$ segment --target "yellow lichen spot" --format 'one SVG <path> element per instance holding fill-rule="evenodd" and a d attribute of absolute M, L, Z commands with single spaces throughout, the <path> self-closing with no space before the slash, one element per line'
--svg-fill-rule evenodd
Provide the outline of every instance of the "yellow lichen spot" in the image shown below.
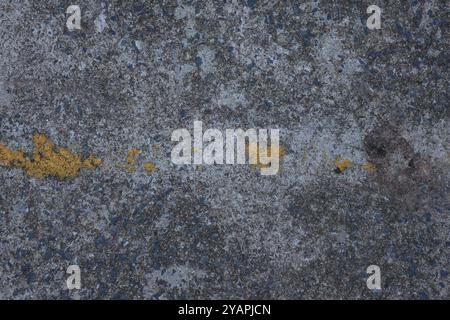
<path fill-rule="evenodd" d="M 252 168 L 258 169 L 265 168 L 269 168 L 271 164 L 262 164 L 260 156 L 260 152 L 264 154 L 269 158 L 272 157 L 272 150 L 271 146 L 268 146 L 264 148 L 259 148 L 258 144 L 250 143 L 252 144 L 247 143 L 246 146 L 246 152 L 248 155 L 250 163 Z M 279 157 L 278 158 L 281 163 L 281 159 L 285 156 L 285 151 L 283 147 L 279 146 L 275 148 L 275 157 Z"/>
<path fill-rule="evenodd" d="M 17 151 L 10 150 L 4 145 L 0 145 L 0 164 L 4 166 L 22 168 L 26 172 L 28 176 L 38 178 L 44 178 L 48 176 L 53 176 L 62 179 L 75 177 L 81 168 L 91 169 L 100 165 L 101 161 L 95 158 L 91 154 L 85 161 L 81 161 L 81 157 L 64 148 L 55 149 L 54 144 L 43 135 L 35 134 L 33 140 L 34 147 L 31 158 L 26 158 L 21 150 Z"/>
<path fill-rule="evenodd" d="M 132 149 L 128 150 L 125 167 L 128 172 L 132 173 L 136 171 L 135 164 L 136 164 L 135 157 L 140 154 L 140 150 L 136 149 Z"/>
<path fill-rule="evenodd" d="M 101 160 L 94 157 L 95 156 L 90 155 L 88 158 L 83 161 L 83 168 L 90 169 L 92 169 L 101 165 L 102 161 Z"/>
<path fill-rule="evenodd" d="M 22 151 L 13 151 L 9 149 L 4 145 L 0 143 L 0 164 L 4 166 L 18 166 L 22 165 L 25 161 L 24 155 Z"/>
<path fill-rule="evenodd" d="M 155 166 L 154 164 L 150 162 L 145 162 L 143 166 L 144 166 L 144 170 L 149 173 L 153 172 L 155 170 Z"/>
<path fill-rule="evenodd" d="M 140 154 L 140 151 L 137 149 L 130 149 L 127 154 L 127 164 L 134 165 L 135 163 L 135 157 Z"/>
<path fill-rule="evenodd" d="M 375 165 L 369 162 L 364 162 L 362 166 L 362 168 L 363 170 L 368 172 L 369 173 L 373 173 L 377 171 L 375 170 L 377 170 Z"/>
<path fill-rule="evenodd" d="M 349 160 L 344 158 L 340 156 L 338 156 L 335 161 L 335 166 L 337 171 L 340 173 L 344 172 L 347 169 L 351 166 L 351 164 Z"/>

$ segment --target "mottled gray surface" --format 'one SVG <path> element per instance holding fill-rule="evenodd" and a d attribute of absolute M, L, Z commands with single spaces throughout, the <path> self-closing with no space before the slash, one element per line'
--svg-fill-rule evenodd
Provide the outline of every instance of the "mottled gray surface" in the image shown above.
<path fill-rule="evenodd" d="M 449 101 L 449 2 L 444 0 L 348 1 L 112 1 L 0 0 L 0 141 L 13 149 L 31 150 L 31 136 L 38 131 L 59 144 L 84 155 L 92 153 L 105 161 L 101 169 L 83 171 L 73 180 L 32 179 L 19 169 L 0 167 L 0 298 L 28 299 L 105 298 L 161 299 L 184 298 L 275 298 L 286 299 L 333 298 L 393 299 L 450 298 Z M 192 130 L 193 120 L 202 120 L 207 128 L 279 128 L 286 153 L 278 176 L 263 176 L 250 166 L 174 166 L 170 160 L 172 130 L 185 127 Z M 82 31 L 67 32 L 65 9 L 71 4 L 82 6 Z M 366 268 L 373 263 L 382 267 L 382 292 L 372 292 L 366 288 Z M 66 290 L 66 267 L 77 263 L 82 269 L 82 290 Z M 366 7 L 377 3 L 383 10 L 381 31 L 368 31 Z M 120 168 L 130 147 L 142 150 L 135 174 Z M 338 155 L 350 160 L 353 165 L 341 174 L 335 171 L 334 160 Z M 142 161 L 153 161 L 158 168 L 150 175 L 142 170 Z M 373 163 L 378 170 L 371 174 L 360 167 L 366 161 Z"/>

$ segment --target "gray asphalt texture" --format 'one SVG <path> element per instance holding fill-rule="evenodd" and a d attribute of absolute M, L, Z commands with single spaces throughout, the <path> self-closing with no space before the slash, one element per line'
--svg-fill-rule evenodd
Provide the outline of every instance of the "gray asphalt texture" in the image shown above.
<path fill-rule="evenodd" d="M 257 299 L 450 299 L 449 98 L 450 5 L 447 0 L 343 1 L 102 1 L 0 0 L 0 142 L 12 149 L 32 150 L 32 136 L 37 132 L 85 157 L 91 153 L 103 160 L 102 168 L 81 171 L 75 179 L 31 178 L 18 168 L 0 167 L 0 298 L 7 299 Z M 174 166 L 170 159 L 172 130 L 193 127 L 194 120 L 203 120 L 205 128 L 279 128 L 285 153 L 278 176 L 262 176 L 258 170 L 246 165 Z M 68 32 L 66 8 L 73 3 L 81 5 L 82 31 Z M 382 290 L 372 291 L 366 287 L 366 268 L 373 264 L 381 267 Z M 366 8 L 373 3 L 382 8 L 382 30 L 368 30 Z M 67 266 L 75 264 L 81 266 L 82 289 L 66 289 Z M 129 172 L 121 166 L 130 148 L 140 149 L 135 172 Z M 342 173 L 335 167 L 337 156 L 350 160 L 351 166 Z M 157 169 L 149 174 L 141 168 L 145 160 L 155 163 Z M 372 173 L 362 167 L 367 161 L 377 169 Z"/>

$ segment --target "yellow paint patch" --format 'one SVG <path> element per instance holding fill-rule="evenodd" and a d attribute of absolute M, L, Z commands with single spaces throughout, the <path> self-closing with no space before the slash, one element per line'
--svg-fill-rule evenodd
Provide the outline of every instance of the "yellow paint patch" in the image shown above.
<path fill-rule="evenodd" d="M 363 170 L 368 172 L 369 173 L 375 173 L 377 170 L 375 165 L 369 162 L 364 162 L 362 166 L 362 168 Z"/>
<path fill-rule="evenodd" d="M 337 170 L 341 173 L 343 172 L 351 166 L 351 162 L 347 159 L 344 158 L 340 156 L 338 156 L 335 161 L 335 166 Z"/>
<path fill-rule="evenodd" d="M 44 178 L 48 176 L 53 176 L 61 179 L 70 178 L 74 178 L 82 168 L 91 169 L 100 166 L 102 161 L 91 155 L 82 162 L 81 156 L 75 154 L 64 148 L 55 149 L 54 144 L 43 135 L 35 134 L 33 137 L 34 148 L 31 158 L 27 158 L 22 150 L 14 151 L 9 149 L 4 145 L 0 143 L 0 164 L 4 166 L 24 169 L 28 176 L 38 178 Z"/>

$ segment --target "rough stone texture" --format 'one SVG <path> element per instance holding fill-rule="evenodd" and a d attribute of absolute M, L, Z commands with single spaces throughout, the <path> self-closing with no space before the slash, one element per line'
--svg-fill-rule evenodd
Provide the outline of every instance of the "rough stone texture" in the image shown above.
<path fill-rule="evenodd" d="M 449 6 L 447 0 L 345 1 L 96 1 L 78 1 L 82 12 L 82 31 L 67 32 L 65 8 L 77 1 L 35 0 L 20 1 L 0 0 L 0 141 L 10 148 L 30 151 L 32 134 L 40 133 L 82 155 L 92 153 L 105 161 L 102 169 L 83 171 L 73 180 L 32 179 L 18 169 L 0 167 L 0 298 L 27 299 L 101 299 L 258 298 L 297 299 L 323 298 L 402 299 L 450 299 L 449 100 Z M 249 166 L 175 166 L 170 162 L 171 132 L 182 127 L 192 130 L 193 120 L 202 120 L 207 128 L 279 128 L 286 153 L 278 175 L 267 177 Z M 382 292 L 372 292 L 366 288 L 366 268 L 373 263 L 382 267 Z M 69 291 L 66 287 L 66 267 L 77 263 L 82 269 L 82 290 Z M 366 8 L 372 3 L 382 7 L 382 30 L 370 31 L 366 26 Z M 121 167 L 130 148 L 141 149 L 137 172 L 131 173 Z M 350 160 L 353 166 L 339 174 L 333 162 L 338 155 Z M 157 168 L 152 174 L 142 171 L 143 161 L 153 161 Z M 372 173 L 360 168 L 366 160 L 378 169 Z"/>

